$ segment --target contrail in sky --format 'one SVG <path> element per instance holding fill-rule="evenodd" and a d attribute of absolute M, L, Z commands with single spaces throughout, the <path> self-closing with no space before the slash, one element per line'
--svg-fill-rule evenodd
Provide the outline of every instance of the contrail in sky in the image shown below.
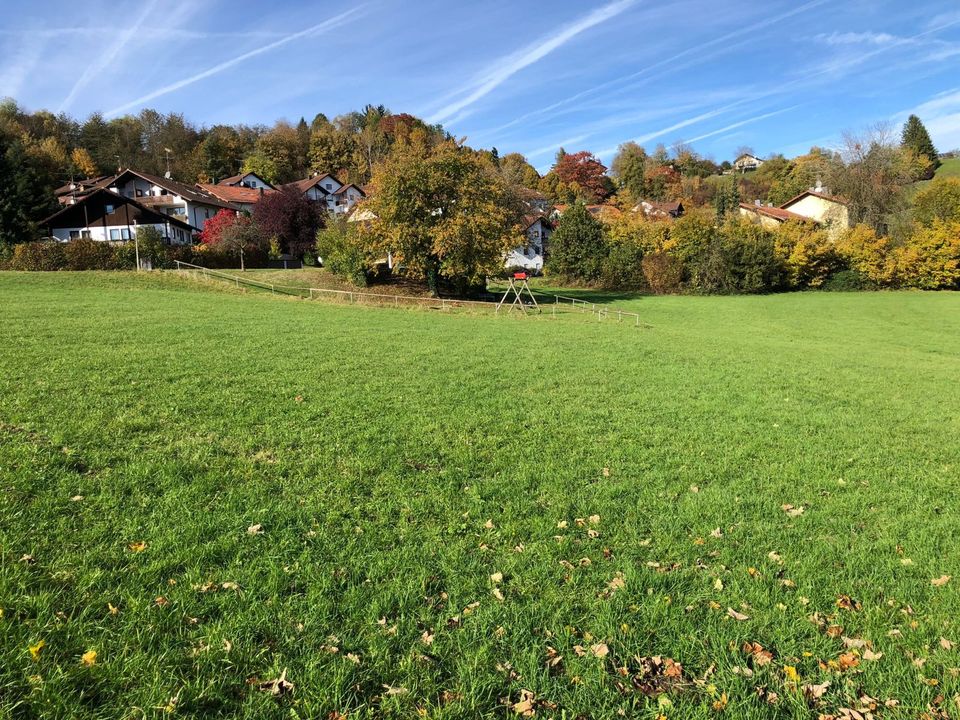
<path fill-rule="evenodd" d="M 268 52 L 301 38 L 329 31 L 344 24 L 349 20 L 355 18 L 366 6 L 361 5 L 308 28 L 286 36 L 278 40 L 242 54 L 229 60 L 222 62 L 196 74 L 167 85 L 111 110 L 106 113 L 107 117 L 115 116 L 128 110 L 142 105 L 156 98 L 170 93 L 222 72 L 251 58 Z"/>
<path fill-rule="evenodd" d="M 572 24 L 565 27 L 559 33 L 540 43 L 528 47 L 502 58 L 488 70 L 485 78 L 464 97 L 447 105 L 436 112 L 428 121 L 433 124 L 445 121 L 492 91 L 517 72 L 536 62 L 568 42 L 581 33 L 620 14 L 635 2 L 635 0 L 618 0 L 594 11 Z"/>

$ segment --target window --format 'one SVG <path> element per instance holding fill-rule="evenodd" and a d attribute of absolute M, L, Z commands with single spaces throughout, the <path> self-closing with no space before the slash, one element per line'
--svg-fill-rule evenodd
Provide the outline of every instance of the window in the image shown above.
<path fill-rule="evenodd" d="M 109 232 L 111 242 L 112 241 L 118 241 L 120 238 L 120 231 L 117 229 L 111 229 Z"/>
<path fill-rule="evenodd" d="M 125 240 L 129 240 L 131 239 L 130 230 L 128 229 L 121 229 L 121 239 Z"/>
<path fill-rule="evenodd" d="M 91 239 L 91 231 L 87 230 L 83 230 L 82 232 L 81 230 L 81 238 L 86 239 Z"/>
<path fill-rule="evenodd" d="M 113 214 L 115 210 L 115 206 L 112 204 L 106 204 L 105 207 L 105 213 L 109 215 L 109 214 Z"/>
<path fill-rule="evenodd" d="M 332 188 L 332 183 L 325 183 L 324 186 L 327 190 L 331 190 Z"/>
<path fill-rule="evenodd" d="M 138 187 L 135 191 L 136 197 L 142 197 L 143 195 L 143 190 L 139 188 Z"/>
<path fill-rule="evenodd" d="M 79 239 L 80 235 L 79 231 L 75 231 L 71 230 L 70 232 L 69 230 L 69 239 L 72 240 Z"/>

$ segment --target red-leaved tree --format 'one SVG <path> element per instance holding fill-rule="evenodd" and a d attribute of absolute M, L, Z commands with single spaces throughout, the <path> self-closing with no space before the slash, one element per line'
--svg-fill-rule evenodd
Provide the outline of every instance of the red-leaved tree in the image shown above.
<path fill-rule="evenodd" d="M 221 209 L 214 217 L 207 220 L 199 236 L 201 243 L 208 245 L 215 245 L 220 242 L 224 231 L 236 224 L 238 218 L 235 212 L 227 209 Z"/>
<path fill-rule="evenodd" d="M 587 194 L 587 201 L 598 202 L 608 196 L 611 190 L 611 183 L 606 174 L 607 168 L 591 153 L 586 150 L 575 153 L 560 155 L 552 170 L 562 182 L 569 186 L 576 186 L 583 192 Z"/>
<path fill-rule="evenodd" d="M 267 239 L 276 238 L 282 252 L 298 257 L 302 255 L 315 245 L 317 230 L 322 227 L 325 212 L 321 204 L 307 199 L 298 189 L 286 187 L 277 192 L 264 195 L 254 207 L 253 218 L 261 233 Z"/>

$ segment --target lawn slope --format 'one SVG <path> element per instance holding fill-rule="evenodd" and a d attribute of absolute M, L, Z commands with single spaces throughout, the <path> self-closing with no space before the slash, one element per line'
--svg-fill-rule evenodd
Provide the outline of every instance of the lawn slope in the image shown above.
<path fill-rule="evenodd" d="M 25 717 L 502 717 L 535 708 L 537 717 L 781 717 L 802 718 L 868 704 L 861 695 L 899 704 L 879 714 L 909 718 L 960 693 L 960 555 L 955 551 L 960 523 L 960 296 L 946 293 L 797 294 L 762 297 L 616 298 L 616 304 L 642 313 L 645 328 L 589 320 L 590 316 L 516 318 L 341 306 L 247 293 L 160 274 L 0 274 L 0 716 Z M 670 658 L 682 667 L 639 659 Z"/>

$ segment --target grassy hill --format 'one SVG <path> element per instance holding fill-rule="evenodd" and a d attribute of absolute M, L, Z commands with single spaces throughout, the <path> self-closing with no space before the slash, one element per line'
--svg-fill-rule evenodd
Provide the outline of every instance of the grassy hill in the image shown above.
<path fill-rule="evenodd" d="M 936 177 L 960 177 L 960 157 L 956 157 L 943 160 L 941 165 L 936 172 Z"/>
<path fill-rule="evenodd" d="M 913 717 L 960 692 L 960 626 L 960 518 L 960 294 L 797 294 L 761 297 L 614 298 L 643 314 L 645 328 L 591 321 L 589 316 L 501 317 L 341 306 L 248 293 L 160 274 L 0 274 L 0 716 L 8 717 L 503 718 L 535 708 L 537 717 L 809 717 L 879 701 L 883 715 Z"/>

